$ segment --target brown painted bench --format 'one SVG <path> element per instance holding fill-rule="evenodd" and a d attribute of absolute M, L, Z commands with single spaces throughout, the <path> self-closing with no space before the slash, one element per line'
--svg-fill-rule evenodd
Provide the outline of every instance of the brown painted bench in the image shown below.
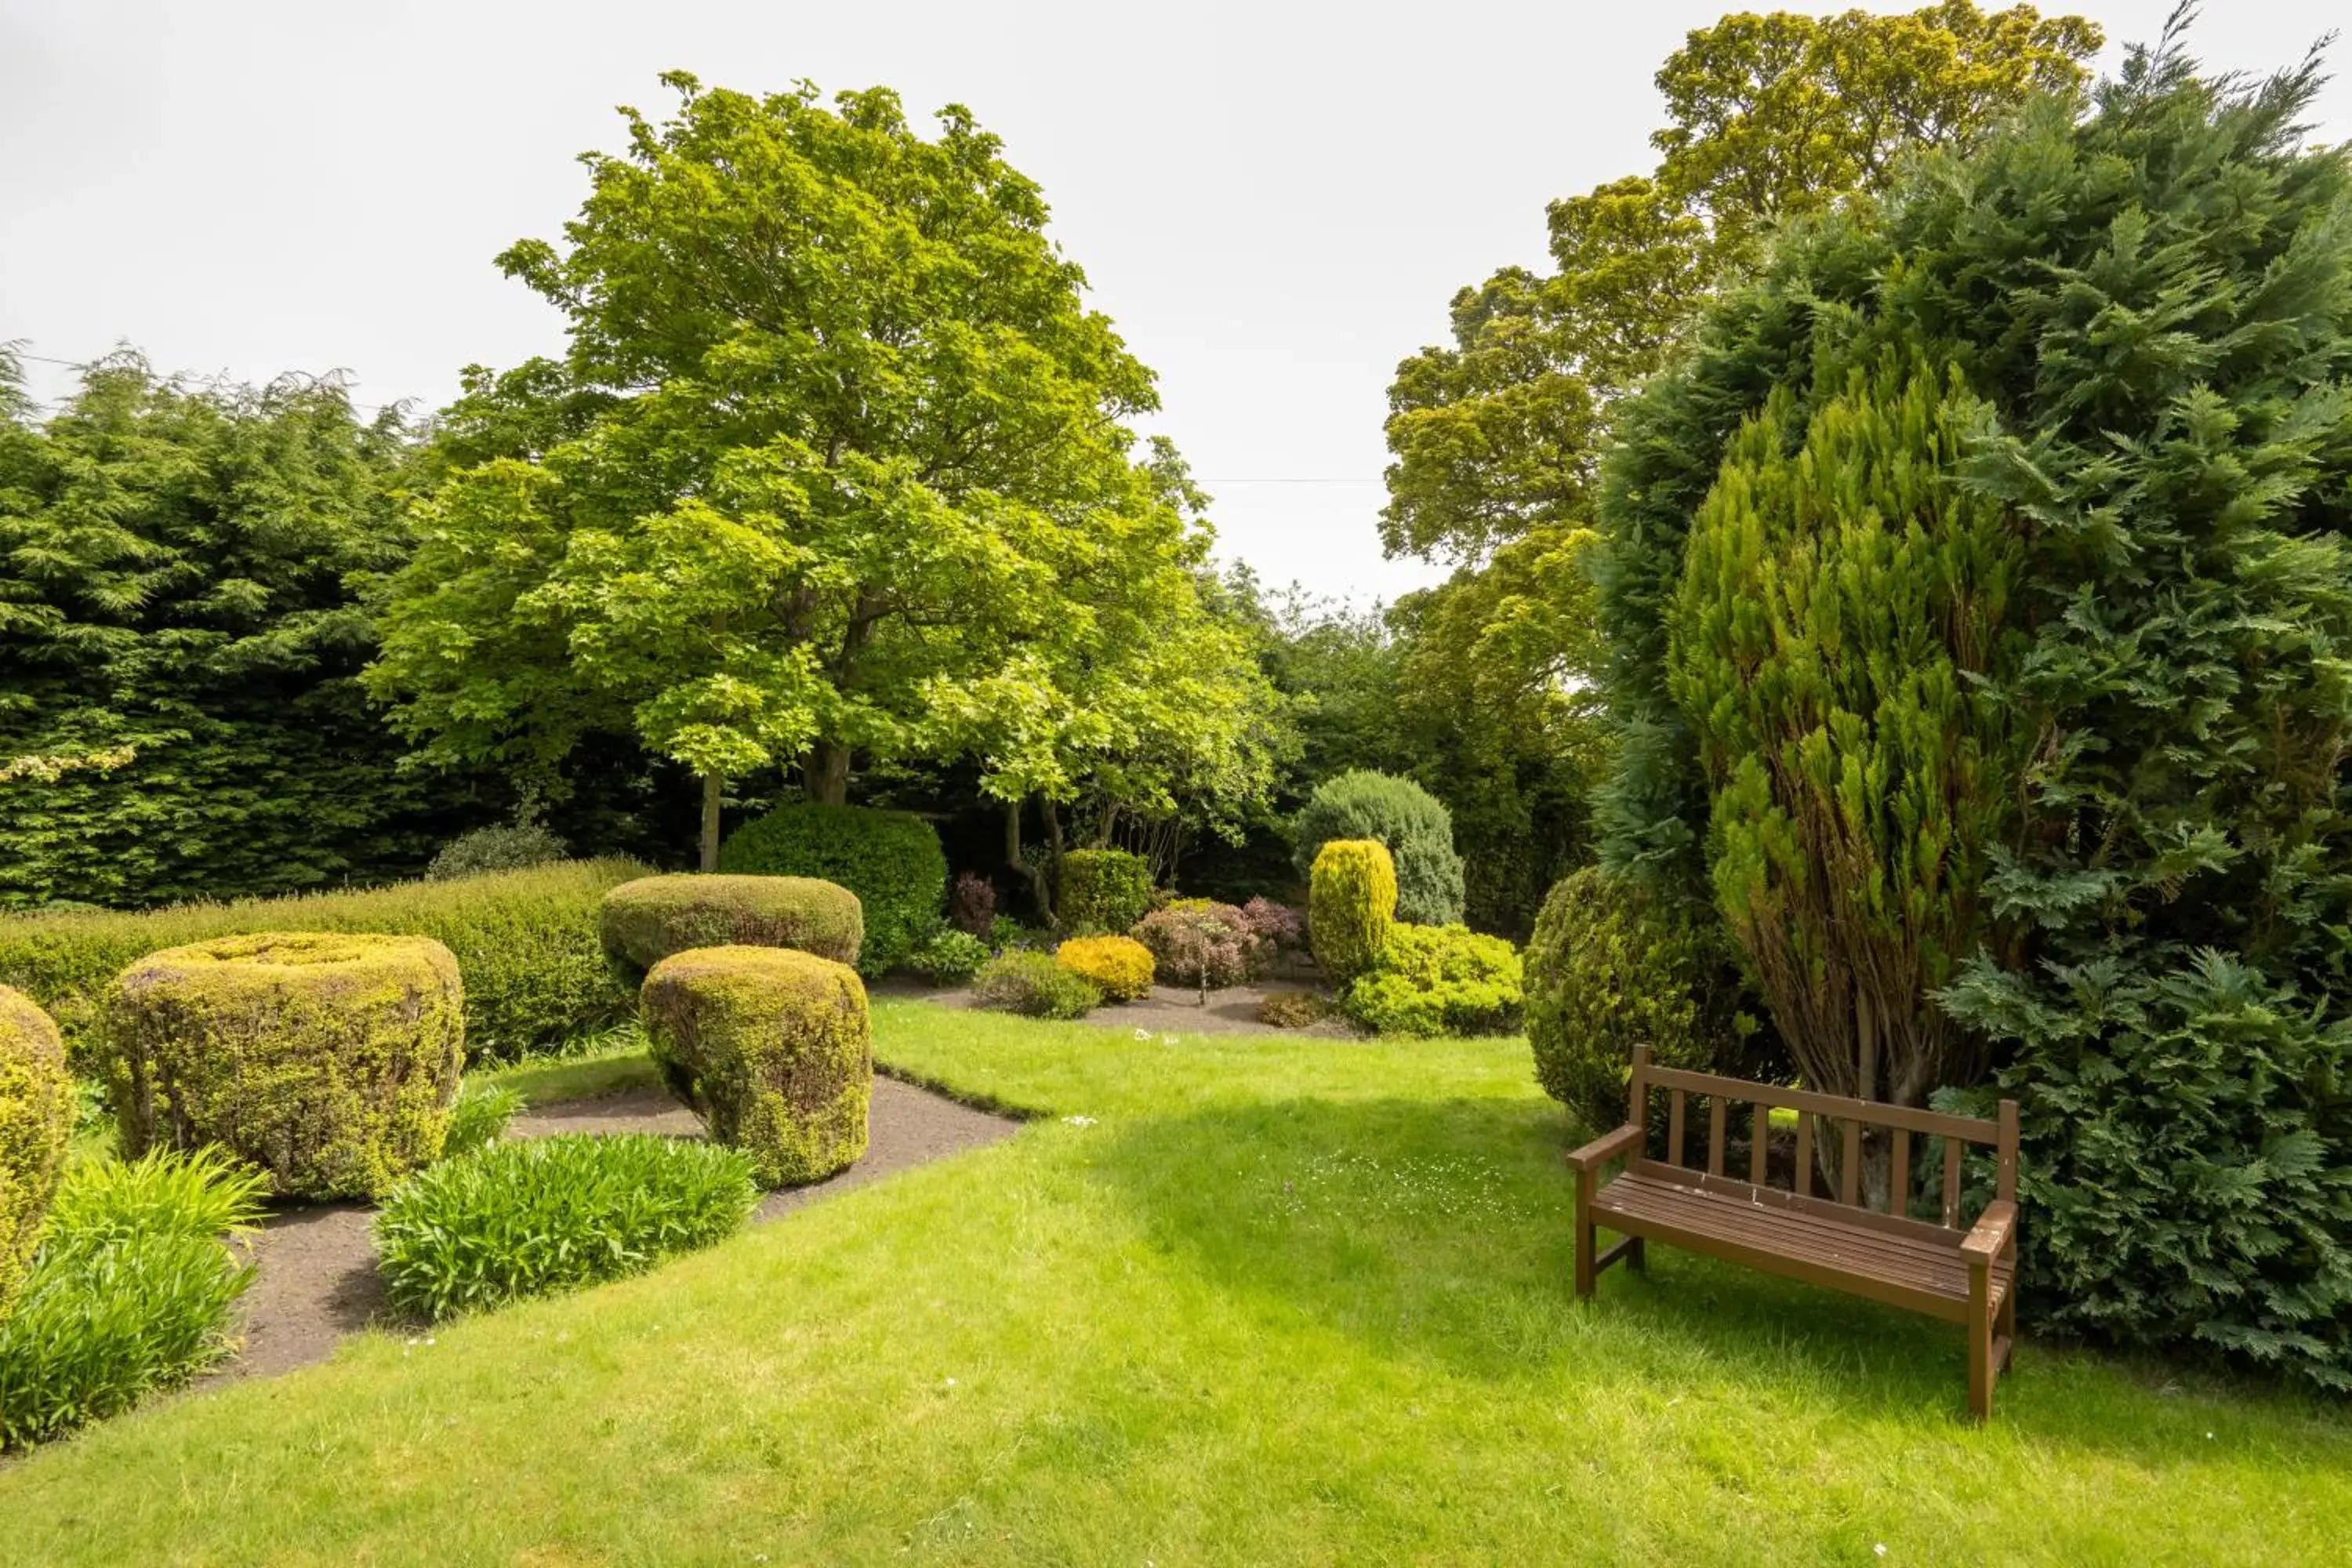
<path fill-rule="evenodd" d="M 1599 1273 L 1622 1258 L 1639 1270 L 1647 1239 L 1965 1325 L 1969 1351 L 1969 1407 L 1979 1420 L 1990 1415 L 1994 1381 L 2009 1360 L 2015 1331 L 2017 1104 L 2004 1100 L 1993 1121 L 1654 1066 L 1645 1047 L 1633 1053 L 1628 1122 L 1568 1156 L 1575 1173 L 1576 1295 L 1591 1296 Z M 1961 1226 L 1961 1162 L 1964 1144 L 1990 1145 L 1996 1152 L 1996 1195 L 1967 1229 Z M 1793 1191 L 1768 1185 L 1769 1113 L 1778 1107 L 1797 1111 Z M 1941 1140 L 1939 1222 L 1913 1216 L 1923 1202 L 1911 1159 L 1914 1133 Z M 1838 1194 L 1813 1195 L 1816 1123 L 1839 1137 Z M 1733 1106 L 1748 1106 L 1747 1180 L 1726 1173 Z M 1665 1160 L 1648 1157 L 1650 1095 L 1668 1094 Z M 1686 1131 L 1701 1102 L 1706 1110 L 1705 1169 L 1685 1163 Z M 1863 1182 L 1866 1149 L 1885 1175 L 1882 1208 L 1871 1206 Z M 1596 1251 L 1597 1229 L 1606 1227 L 1620 1239 Z M 1620 1159 L 1622 1173 L 1603 1183 L 1602 1167 Z"/>

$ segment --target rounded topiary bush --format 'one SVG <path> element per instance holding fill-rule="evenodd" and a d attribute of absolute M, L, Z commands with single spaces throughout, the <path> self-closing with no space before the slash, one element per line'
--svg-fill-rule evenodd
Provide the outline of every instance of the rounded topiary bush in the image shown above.
<path fill-rule="evenodd" d="M 1526 1024 L 1540 1085 L 1594 1131 L 1622 1123 L 1628 1111 L 1627 1088 L 1633 1047 L 1646 1043 L 1659 1065 L 1756 1079 L 1783 1075 L 1769 1032 L 1760 1027 L 1745 991 L 1730 941 L 1709 910 L 1681 907 L 1631 879 L 1597 866 L 1581 868 L 1557 883 L 1546 900 L 1525 952 Z"/>
<path fill-rule="evenodd" d="M 1333 777 L 1318 786 L 1295 820 L 1296 863 L 1300 873 L 1310 876 L 1323 847 L 1331 840 L 1373 839 L 1391 851 L 1398 890 L 1396 919 L 1436 927 L 1462 921 L 1465 898 L 1464 863 L 1454 848 L 1451 816 L 1446 807 L 1415 782 L 1369 771 L 1355 770 Z"/>
<path fill-rule="evenodd" d="M 605 894 L 599 920 L 605 954 L 625 973 L 637 980 L 667 956 L 694 949 L 733 945 L 794 949 L 845 964 L 856 964 L 862 950 L 864 931 L 860 899 L 838 884 L 804 877 L 720 874 L 648 877 L 622 884 Z"/>
<path fill-rule="evenodd" d="M 881 975 L 905 961 L 940 916 L 945 900 L 948 868 L 938 834 L 929 823 L 908 813 L 802 802 L 781 806 L 740 827 L 721 844 L 719 871 L 824 879 L 856 894 L 863 909 L 864 941 L 855 964 L 866 975 Z"/>
<path fill-rule="evenodd" d="M 1376 966 L 1396 919 L 1399 894 L 1396 872 L 1389 849 L 1376 839 L 1335 839 L 1323 844 L 1310 872 L 1308 934 L 1313 955 L 1336 982 L 1347 982 Z"/>
<path fill-rule="evenodd" d="M 1061 856 L 1057 912 L 1065 928 L 1082 933 L 1126 931 L 1150 911 L 1153 889 L 1149 862 L 1142 857 L 1115 848 L 1072 850 Z"/>
<path fill-rule="evenodd" d="M 1094 984 L 1107 999 L 1118 1001 L 1138 1000 L 1150 993 L 1155 972 L 1155 960 L 1151 950 L 1138 941 L 1123 936 L 1090 936 L 1071 939 L 1058 945 L 1055 956 L 1058 964 Z"/>
<path fill-rule="evenodd" d="M 1387 932 L 1377 965 L 1350 984 L 1342 1000 L 1349 1018 L 1363 1029 L 1378 1035 L 1425 1037 L 1504 1034 L 1518 1028 L 1525 1002 L 1522 956 L 1503 938 L 1473 932 L 1464 926 L 1429 927 L 1399 921 Z"/>
<path fill-rule="evenodd" d="M 272 932 L 228 937 L 152 953 L 121 972 L 110 996 L 109 1026 L 124 1152 L 133 1157 L 155 1147 L 186 1151 L 212 1143 L 267 1172 L 275 1194 L 306 1198 L 374 1197 L 441 1153 L 458 1087 L 463 1047 L 462 997 L 456 959 L 431 939 L 358 933 Z"/>
<path fill-rule="evenodd" d="M 1084 1016 L 1103 1000 L 1101 991 L 1090 981 L 1066 968 L 1047 953 L 1015 949 L 1000 954 L 982 966 L 973 980 L 973 995 L 978 1005 L 1053 1019 L 1073 1019 Z"/>
<path fill-rule="evenodd" d="M 745 1152 L 761 1184 L 775 1188 L 817 1181 L 856 1162 L 866 1150 L 873 1068 L 867 1000 L 863 983 L 849 965 L 794 950 L 736 945 L 691 950 L 663 959 L 647 975 L 640 999 L 651 1055 L 675 1092 L 698 1113 L 714 1140 Z"/>
<path fill-rule="evenodd" d="M 46 1013 L 20 993 L 0 985 L 0 1316 L 4 1316 L 26 1268 L 45 1215 L 57 1189 L 73 1125 L 76 1098 L 60 1031 Z"/>

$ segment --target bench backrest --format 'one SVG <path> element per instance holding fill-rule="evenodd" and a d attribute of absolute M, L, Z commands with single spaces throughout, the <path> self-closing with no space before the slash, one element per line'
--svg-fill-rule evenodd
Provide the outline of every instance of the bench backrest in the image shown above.
<path fill-rule="evenodd" d="M 1884 1228 L 1935 1232 L 1964 1231 L 1971 1220 L 1961 1214 L 1963 1152 L 1969 1143 L 1988 1147 L 1996 1153 L 1995 1197 L 2015 1200 L 2019 1109 L 2014 1100 L 2000 1100 L 1996 1120 L 1973 1118 L 1657 1066 L 1646 1046 L 1634 1050 L 1630 1084 L 1630 1121 L 1647 1127 L 1651 1095 L 1668 1095 L 1666 1159 L 1656 1162 L 1643 1153 L 1628 1167 L 1739 1192 L 1794 1207 L 1832 1209 Z M 1769 1114 L 1776 1108 L 1797 1111 L 1793 1187 L 1776 1189 L 1767 1182 Z M 1911 1213 L 1926 1172 L 1915 1170 L 1911 1155 L 1915 1134 L 1941 1141 L 1939 1221 L 1913 1218 Z M 1838 1193 L 1814 1196 L 1817 1123 L 1822 1136 L 1839 1137 Z M 1872 1208 L 1862 1181 L 1865 1147 L 1887 1151 L 1885 1209 Z M 1735 1106 L 1748 1106 L 1748 1167 L 1744 1179 L 1726 1170 Z M 1703 1102 L 1706 1114 L 1704 1170 L 1685 1160 L 1695 1102 Z"/>

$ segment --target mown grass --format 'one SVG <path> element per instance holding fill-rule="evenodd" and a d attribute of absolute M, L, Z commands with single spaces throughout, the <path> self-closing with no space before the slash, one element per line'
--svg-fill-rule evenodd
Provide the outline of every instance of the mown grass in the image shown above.
<path fill-rule="evenodd" d="M 0 1474 L 0 1535 L 25 1562 L 719 1563 L 907 1560 L 997 1563 L 2296 1563 L 2336 1560 L 2352 1533 L 2352 1417 L 2306 1398 L 2028 1343 L 1990 1428 L 1965 1423 L 1961 1344 L 1952 1330 L 1660 1250 L 1646 1279 L 1613 1272 L 1591 1305 L 1570 1300 L 1563 1118 L 1532 1089 L 1524 1046 L 1153 1036 L 887 1003 L 877 1008 L 877 1054 L 897 1071 L 1045 1116 L 1016 1137 L 815 1205 L 641 1279 L 452 1325 L 427 1345 L 364 1337 L 324 1367 L 171 1403 L 92 1431 Z"/>

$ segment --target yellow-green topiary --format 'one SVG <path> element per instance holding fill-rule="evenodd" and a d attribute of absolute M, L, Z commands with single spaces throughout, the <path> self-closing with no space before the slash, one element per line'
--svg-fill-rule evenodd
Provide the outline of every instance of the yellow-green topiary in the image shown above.
<path fill-rule="evenodd" d="M 134 1157 L 155 1146 L 187 1151 L 212 1143 L 267 1172 L 276 1194 L 313 1199 L 382 1196 L 405 1174 L 441 1155 L 458 1089 L 463 1048 L 462 994 L 457 962 L 446 947 L 428 938 L 354 933 L 267 932 L 224 938 L 153 953 L 123 970 L 110 995 L 108 1023 L 123 1152 Z"/>
<path fill-rule="evenodd" d="M 74 1121 L 75 1094 L 59 1031 L 48 1016 L 20 993 L 0 985 L 0 1316 L 5 1316 L 11 1298 L 22 1279 L 61 1173 Z"/>
<path fill-rule="evenodd" d="M 663 959 L 689 950 L 733 945 L 793 949 L 855 966 L 864 940 L 862 910 L 857 896 L 837 884 L 818 879 L 760 874 L 706 874 L 650 877 L 621 884 L 606 893 L 600 920 L 604 947 L 613 963 L 632 977 L 642 976 Z"/>
<path fill-rule="evenodd" d="M 1335 839 L 1326 842 L 1314 861 L 1310 876 L 1308 932 L 1313 955 L 1336 982 L 1344 983 L 1377 967 L 1394 922 L 1399 890 L 1393 862 L 1386 847 L 1374 839 Z"/>
<path fill-rule="evenodd" d="M 791 949 L 730 945 L 686 951 L 657 962 L 645 982 L 640 999 L 652 1057 L 675 1092 L 701 1116 L 713 1139 L 747 1153 L 761 1184 L 773 1188 L 815 1182 L 856 1162 L 866 1150 L 873 1068 L 866 994 L 859 976 L 846 964 Z"/>
<path fill-rule="evenodd" d="M 1073 938 L 1061 943 L 1055 952 L 1057 963 L 1091 983 L 1108 999 L 1118 1001 L 1136 1000 L 1148 994 L 1153 982 L 1155 963 L 1151 951 L 1141 942 L 1128 937 L 1112 935 Z"/>

